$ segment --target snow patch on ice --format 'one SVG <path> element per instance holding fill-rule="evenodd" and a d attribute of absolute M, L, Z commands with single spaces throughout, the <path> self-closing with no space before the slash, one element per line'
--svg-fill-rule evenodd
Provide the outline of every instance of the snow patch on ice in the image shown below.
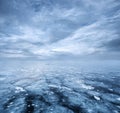
<path fill-rule="evenodd" d="M 85 89 L 91 90 L 95 88 L 93 87 L 88 85 L 82 84 L 81 83 L 81 87 Z"/>
<path fill-rule="evenodd" d="M 96 96 L 93 97 L 97 100 L 100 100 L 100 97 Z"/>
<path fill-rule="evenodd" d="M 14 89 L 16 89 L 15 92 L 15 93 L 24 92 L 26 90 L 23 88 L 18 86 Z"/>
<path fill-rule="evenodd" d="M 116 99 L 118 100 L 119 101 L 120 101 L 120 97 Z"/>

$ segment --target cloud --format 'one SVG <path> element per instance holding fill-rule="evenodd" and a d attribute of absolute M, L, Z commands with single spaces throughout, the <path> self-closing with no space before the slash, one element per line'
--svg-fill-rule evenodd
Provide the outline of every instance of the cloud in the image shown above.
<path fill-rule="evenodd" d="M 25 1 L 17 0 L 10 0 L 12 1 L 5 0 L 1 0 L 0 3 L 0 57 L 23 57 L 42 58 L 61 57 L 61 56 L 65 57 L 78 56 L 76 57 L 83 56 L 101 54 L 106 55 L 107 53 L 111 54 L 116 51 L 116 54 L 119 54 L 120 46 L 119 48 L 120 34 L 119 30 L 120 28 L 120 2 L 115 0 L 103 0 L 99 1 L 99 3 L 95 0 L 76 0 L 72 1 L 66 0 L 23 0 Z"/>
<path fill-rule="evenodd" d="M 116 53 L 116 51 L 120 52 L 120 38 L 116 38 L 118 39 L 113 39 L 110 41 L 105 43 L 104 45 L 106 48 L 107 49 L 110 51 L 115 51 Z"/>

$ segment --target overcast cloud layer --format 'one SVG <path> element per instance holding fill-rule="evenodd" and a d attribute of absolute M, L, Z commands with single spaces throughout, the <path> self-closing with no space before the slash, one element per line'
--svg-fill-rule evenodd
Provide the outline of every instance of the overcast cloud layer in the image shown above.
<path fill-rule="evenodd" d="M 120 57 L 120 0 L 0 0 L 0 57 L 3 58 L 7 57 L 12 58 L 16 57 L 19 58 L 37 58 L 41 59 L 58 58 L 66 58 L 77 57 L 77 58 L 89 56 L 93 56 L 97 57 L 101 56 L 106 57 L 110 57 L 115 59 Z"/>

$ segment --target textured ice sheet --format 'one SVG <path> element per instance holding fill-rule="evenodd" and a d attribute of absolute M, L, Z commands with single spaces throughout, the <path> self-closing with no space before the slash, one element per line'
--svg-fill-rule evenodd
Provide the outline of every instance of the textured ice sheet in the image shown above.
<path fill-rule="evenodd" d="M 104 72 L 89 72 L 82 71 L 81 72 L 80 67 L 61 66 L 56 66 L 48 64 L 42 65 L 44 64 L 37 64 L 33 65 L 33 63 L 30 67 L 30 65 L 26 65 L 16 67 L 16 65 L 11 68 L 5 70 L 5 66 L 4 68 L 0 73 L 0 113 L 119 113 L 120 111 L 120 72 L 110 72 L 112 71 Z"/>

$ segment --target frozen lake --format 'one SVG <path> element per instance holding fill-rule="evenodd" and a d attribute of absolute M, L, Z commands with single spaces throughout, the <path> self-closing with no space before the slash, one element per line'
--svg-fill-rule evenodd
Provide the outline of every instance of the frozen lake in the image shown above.
<path fill-rule="evenodd" d="M 85 63 L 81 62 L 77 63 L 67 62 L 51 62 L 25 61 L 1 61 L 0 64 L 0 113 L 120 113 L 120 65 L 117 61 L 111 62 L 101 62 L 97 63 L 95 62 Z"/>

